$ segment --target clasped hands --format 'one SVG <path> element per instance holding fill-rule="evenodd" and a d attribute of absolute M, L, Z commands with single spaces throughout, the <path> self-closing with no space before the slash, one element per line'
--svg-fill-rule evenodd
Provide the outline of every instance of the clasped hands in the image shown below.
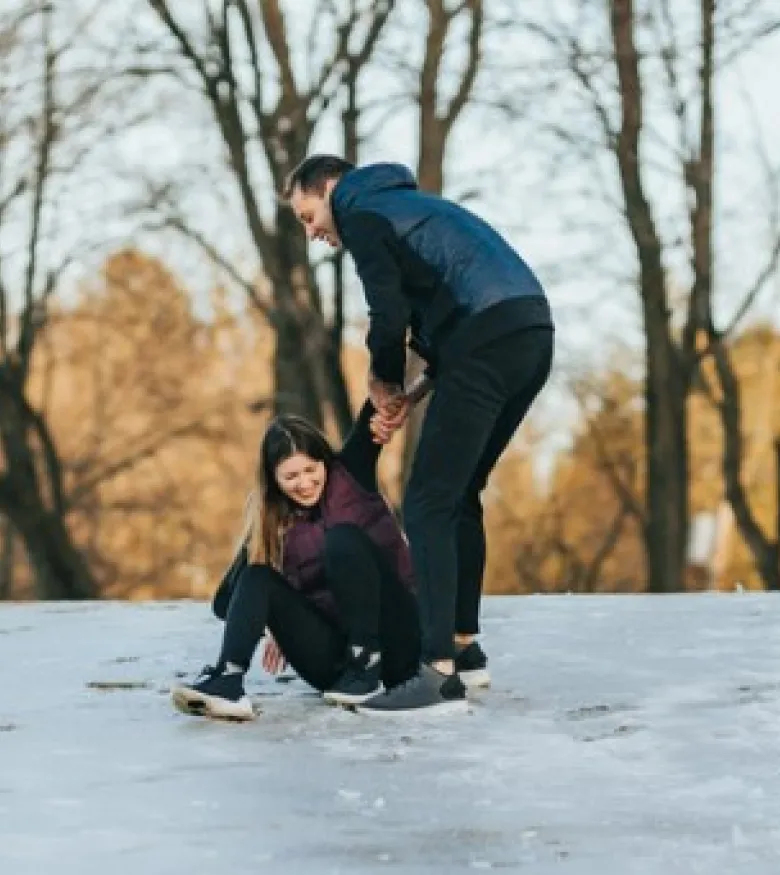
<path fill-rule="evenodd" d="M 372 376 L 369 380 L 369 397 L 376 411 L 370 421 L 370 429 L 372 433 L 374 442 L 378 444 L 387 444 L 397 430 L 401 428 L 407 419 L 411 403 L 410 399 L 401 387 L 390 385 Z"/>

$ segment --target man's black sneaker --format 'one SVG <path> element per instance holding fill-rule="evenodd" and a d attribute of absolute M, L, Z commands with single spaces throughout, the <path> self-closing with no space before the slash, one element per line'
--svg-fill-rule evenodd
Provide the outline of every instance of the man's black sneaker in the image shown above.
<path fill-rule="evenodd" d="M 242 672 L 226 672 L 221 668 L 205 667 L 192 685 L 182 685 L 173 688 L 171 692 L 173 702 L 176 708 L 186 714 L 220 719 L 245 721 L 254 719 L 255 715 L 249 698 L 244 691 Z"/>
<path fill-rule="evenodd" d="M 454 659 L 455 669 L 467 688 L 485 688 L 490 686 L 491 681 L 487 666 L 487 658 L 477 641 L 472 641 L 469 645 L 456 652 Z"/>
<path fill-rule="evenodd" d="M 449 714 L 468 711 L 465 687 L 457 673 L 446 676 L 424 663 L 416 675 L 408 681 L 370 699 L 356 708 L 360 713 L 383 716 L 407 715 L 414 713 L 438 713 Z"/>
<path fill-rule="evenodd" d="M 378 694 L 381 690 L 381 663 L 378 652 L 373 654 L 364 649 L 361 653 L 351 658 L 345 670 L 329 689 L 324 692 L 323 697 L 328 703 L 347 705 L 357 705 Z"/>

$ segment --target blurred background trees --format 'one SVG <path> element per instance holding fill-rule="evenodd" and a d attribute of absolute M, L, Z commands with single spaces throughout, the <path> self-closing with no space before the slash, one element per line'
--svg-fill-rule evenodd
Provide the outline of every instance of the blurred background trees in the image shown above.
<path fill-rule="evenodd" d="M 769 0 L 670 3 L 665 0 L 312 0 L 132 0 L 117 8 L 91 1 L 8 0 L 0 14 L 0 598 L 207 597 L 231 555 L 264 424 L 277 410 L 303 413 L 341 441 L 365 392 L 364 307 L 349 260 L 307 243 L 277 194 L 288 171 L 312 151 L 335 151 L 355 161 L 394 160 L 410 164 L 423 187 L 461 202 L 491 220 L 526 256 L 549 290 L 558 325 L 554 380 L 491 479 L 485 498 L 490 544 L 487 588 L 501 593 L 627 591 L 778 586 L 778 419 L 780 203 L 777 117 L 771 83 L 779 71 L 780 14 Z M 380 473 L 390 499 L 399 499 L 416 441 L 418 416 L 385 452 Z"/>

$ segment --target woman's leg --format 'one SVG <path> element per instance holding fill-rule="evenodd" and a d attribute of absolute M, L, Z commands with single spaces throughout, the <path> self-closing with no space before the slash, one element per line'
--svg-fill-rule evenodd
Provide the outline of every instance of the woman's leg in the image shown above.
<path fill-rule="evenodd" d="M 376 547 L 367 535 L 357 526 L 350 524 L 339 524 L 327 531 L 325 541 L 325 573 L 328 587 L 333 594 L 344 622 L 350 647 L 375 652 L 379 650 L 379 629 L 381 574 Z"/>
<path fill-rule="evenodd" d="M 226 615 L 221 652 L 217 664 L 219 668 L 229 665 L 239 667 L 244 673 L 248 670 L 258 644 L 265 633 L 268 617 L 271 589 L 276 583 L 277 573 L 271 567 L 260 565 L 248 565 L 239 575 L 231 595 Z"/>
<path fill-rule="evenodd" d="M 245 672 L 248 668 L 257 646 L 267 627 L 274 636 L 286 660 L 304 681 L 319 690 L 325 689 L 343 669 L 347 654 L 345 634 L 304 595 L 292 587 L 280 573 L 267 566 L 251 565 L 241 575 L 229 607 L 219 664 L 239 666 Z"/>
<path fill-rule="evenodd" d="M 353 525 L 343 524 L 331 528 L 326 535 L 326 577 L 345 623 L 349 643 L 356 658 L 368 662 L 364 654 L 380 654 L 380 674 L 386 687 L 394 686 L 414 676 L 419 664 L 420 652 L 420 632 L 416 598 L 403 584 L 386 558 L 365 532 Z"/>
<path fill-rule="evenodd" d="M 220 656 L 216 668 L 207 670 L 193 685 L 176 687 L 173 691 L 174 702 L 179 709 L 188 713 L 236 719 L 252 719 L 251 703 L 244 692 L 243 679 L 259 642 L 268 627 L 273 633 L 287 661 L 305 681 L 321 691 L 340 675 L 348 659 L 345 634 L 304 596 L 290 586 L 283 576 L 268 566 L 251 565 L 242 571 L 230 600 Z"/>
<path fill-rule="evenodd" d="M 281 575 L 277 574 L 276 580 L 271 584 L 268 620 L 268 628 L 276 640 L 287 662 L 305 682 L 321 692 L 329 688 L 342 672 L 349 661 L 349 651 L 346 633 L 336 622 L 320 610 L 312 601 L 289 585 Z"/>

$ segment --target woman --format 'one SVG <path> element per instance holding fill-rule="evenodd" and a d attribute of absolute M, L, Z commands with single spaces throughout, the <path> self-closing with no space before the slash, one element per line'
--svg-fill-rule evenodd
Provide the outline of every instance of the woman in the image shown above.
<path fill-rule="evenodd" d="M 175 706 L 185 713 L 236 720 L 250 720 L 255 715 L 242 683 L 260 638 L 267 636 L 262 665 L 275 674 L 288 662 L 303 680 L 324 693 L 325 700 L 346 704 L 358 704 L 381 691 L 409 680 L 416 672 L 420 656 L 419 624 L 409 550 L 397 521 L 377 488 L 376 466 L 381 447 L 371 433 L 372 405 L 367 401 L 341 451 L 335 453 L 319 430 L 297 416 L 280 416 L 272 421 L 262 441 L 256 489 L 247 512 L 247 528 L 238 554 L 214 597 L 213 612 L 226 621 L 221 653 L 215 667 L 207 667 L 193 684 L 180 686 L 171 691 Z"/>

